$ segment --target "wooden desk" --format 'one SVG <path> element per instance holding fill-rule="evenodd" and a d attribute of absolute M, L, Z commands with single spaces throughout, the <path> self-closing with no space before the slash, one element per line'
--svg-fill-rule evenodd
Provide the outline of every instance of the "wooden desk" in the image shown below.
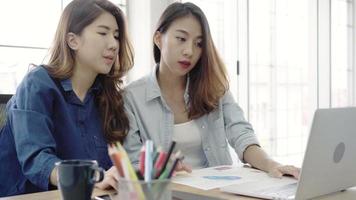
<path fill-rule="evenodd" d="M 61 196 L 59 191 L 57 190 L 51 190 L 53 191 L 41 192 L 28 194 L 15 196 L 0 198 L 0 200 L 61 200 Z M 97 189 L 95 189 L 93 193 L 94 197 L 95 196 L 106 194 L 114 193 L 116 191 L 105 191 Z"/>
<path fill-rule="evenodd" d="M 217 189 L 207 191 L 198 189 L 183 185 L 177 184 L 172 184 L 172 193 L 173 199 L 178 200 L 182 199 L 207 200 L 252 200 L 257 198 L 245 197 L 221 192 Z M 52 191 L 36 193 L 14 196 L 10 197 L 0 198 L 0 200 L 61 200 L 60 192 L 57 190 Z M 339 192 L 334 194 L 332 194 L 322 197 L 316 199 L 318 200 L 349 200 L 356 199 L 356 186 L 343 192 Z M 106 194 L 114 193 L 116 191 L 106 191 L 95 189 L 92 196 L 96 196 Z"/>
<path fill-rule="evenodd" d="M 173 190 L 172 188 L 173 195 L 171 196 L 176 197 L 181 197 L 177 199 L 183 199 L 206 200 L 255 200 L 259 198 L 255 198 L 237 195 L 222 192 L 218 189 L 215 189 L 207 191 L 183 185 L 177 184 L 173 184 Z M 343 192 L 339 192 L 321 197 L 317 198 L 314 199 L 316 200 L 351 200 L 356 199 L 356 187 L 353 187 Z"/>
<path fill-rule="evenodd" d="M 172 195 L 174 198 L 172 199 L 179 199 L 186 200 L 184 199 L 204 200 L 227 200 L 225 199 L 232 200 L 255 200 L 256 198 L 247 197 L 235 195 L 223 192 L 222 193 L 219 189 L 207 190 L 209 191 L 199 189 L 184 185 L 178 184 L 173 184 L 172 191 Z"/>

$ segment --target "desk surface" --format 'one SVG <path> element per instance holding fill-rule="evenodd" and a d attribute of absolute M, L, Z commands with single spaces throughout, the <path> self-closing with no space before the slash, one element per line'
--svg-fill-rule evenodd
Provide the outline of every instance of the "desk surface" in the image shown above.
<path fill-rule="evenodd" d="M 219 200 L 224 199 L 233 200 L 237 199 L 242 200 L 252 200 L 257 198 L 245 197 L 221 192 L 217 189 L 205 191 L 205 190 L 198 189 L 183 185 L 177 184 L 172 184 L 172 192 L 174 199 L 194 199 L 198 200 L 202 199 L 207 200 Z M 0 200 L 49 200 L 47 199 L 56 200 L 61 200 L 60 194 L 58 190 L 36 193 L 9 197 L 0 198 Z M 347 190 L 343 192 L 334 193 L 323 197 L 317 198 L 319 200 L 331 200 L 335 199 L 340 200 L 345 200 L 356 199 L 356 187 Z M 113 193 L 115 191 L 106 191 L 95 189 L 93 195 L 96 196 L 100 195 L 105 194 Z"/>

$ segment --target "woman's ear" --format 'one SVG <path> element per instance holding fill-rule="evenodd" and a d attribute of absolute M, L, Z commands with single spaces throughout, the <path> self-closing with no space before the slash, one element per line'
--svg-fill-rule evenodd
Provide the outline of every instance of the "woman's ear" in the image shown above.
<path fill-rule="evenodd" d="M 79 41 L 78 41 L 79 39 L 76 34 L 75 34 L 71 32 L 69 32 L 66 37 L 66 41 L 69 47 L 73 50 L 77 50 L 79 45 Z"/>
<path fill-rule="evenodd" d="M 161 48 L 161 39 L 162 35 L 161 32 L 157 31 L 156 31 L 153 38 L 154 38 L 154 43 L 160 50 Z"/>

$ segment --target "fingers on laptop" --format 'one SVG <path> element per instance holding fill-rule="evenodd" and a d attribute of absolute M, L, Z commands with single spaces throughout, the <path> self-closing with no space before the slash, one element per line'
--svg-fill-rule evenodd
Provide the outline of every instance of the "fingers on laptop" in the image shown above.
<path fill-rule="evenodd" d="M 283 175 L 277 167 L 275 168 L 274 168 L 268 172 L 271 177 L 278 178 L 282 178 Z"/>
<path fill-rule="evenodd" d="M 282 178 L 283 175 L 288 175 L 292 176 L 297 179 L 299 179 L 300 170 L 301 169 L 291 165 L 279 165 L 281 166 L 277 166 L 270 171 L 269 174 L 271 176 L 277 178 Z"/>

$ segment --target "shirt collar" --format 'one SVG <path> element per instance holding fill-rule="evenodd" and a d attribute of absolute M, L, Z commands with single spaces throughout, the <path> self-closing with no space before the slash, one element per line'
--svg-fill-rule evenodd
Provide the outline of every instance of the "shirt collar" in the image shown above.
<path fill-rule="evenodd" d="M 69 79 L 64 79 L 60 81 L 60 82 L 62 86 L 64 91 L 66 92 L 71 91 L 73 90 L 71 80 Z"/>
<path fill-rule="evenodd" d="M 157 71 L 159 67 L 158 67 L 159 65 L 157 64 L 152 71 L 149 77 L 148 78 L 148 84 L 146 86 L 146 101 L 149 101 L 154 99 L 158 97 L 161 97 L 161 93 L 160 88 L 158 84 L 157 75 Z"/>
<path fill-rule="evenodd" d="M 146 87 L 146 101 L 149 101 L 162 96 L 158 82 L 157 76 L 157 72 L 159 68 L 159 62 L 154 68 L 151 73 L 148 79 L 148 83 Z M 188 93 L 190 80 L 188 74 L 187 82 L 184 94 L 184 99 L 186 104 L 188 103 L 189 99 L 189 91 Z"/>
<path fill-rule="evenodd" d="M 66 92 L 73 91 L 72 83 L 70 79 L 68 78 L 69 79 L 64 79 L 60 81 L 61 86 L 62 86 L 64 91 Z M 99 80 L 98 76 L 89 90 L 90 91 L 96 92 L 100 90 L 102 86 Z"/>

